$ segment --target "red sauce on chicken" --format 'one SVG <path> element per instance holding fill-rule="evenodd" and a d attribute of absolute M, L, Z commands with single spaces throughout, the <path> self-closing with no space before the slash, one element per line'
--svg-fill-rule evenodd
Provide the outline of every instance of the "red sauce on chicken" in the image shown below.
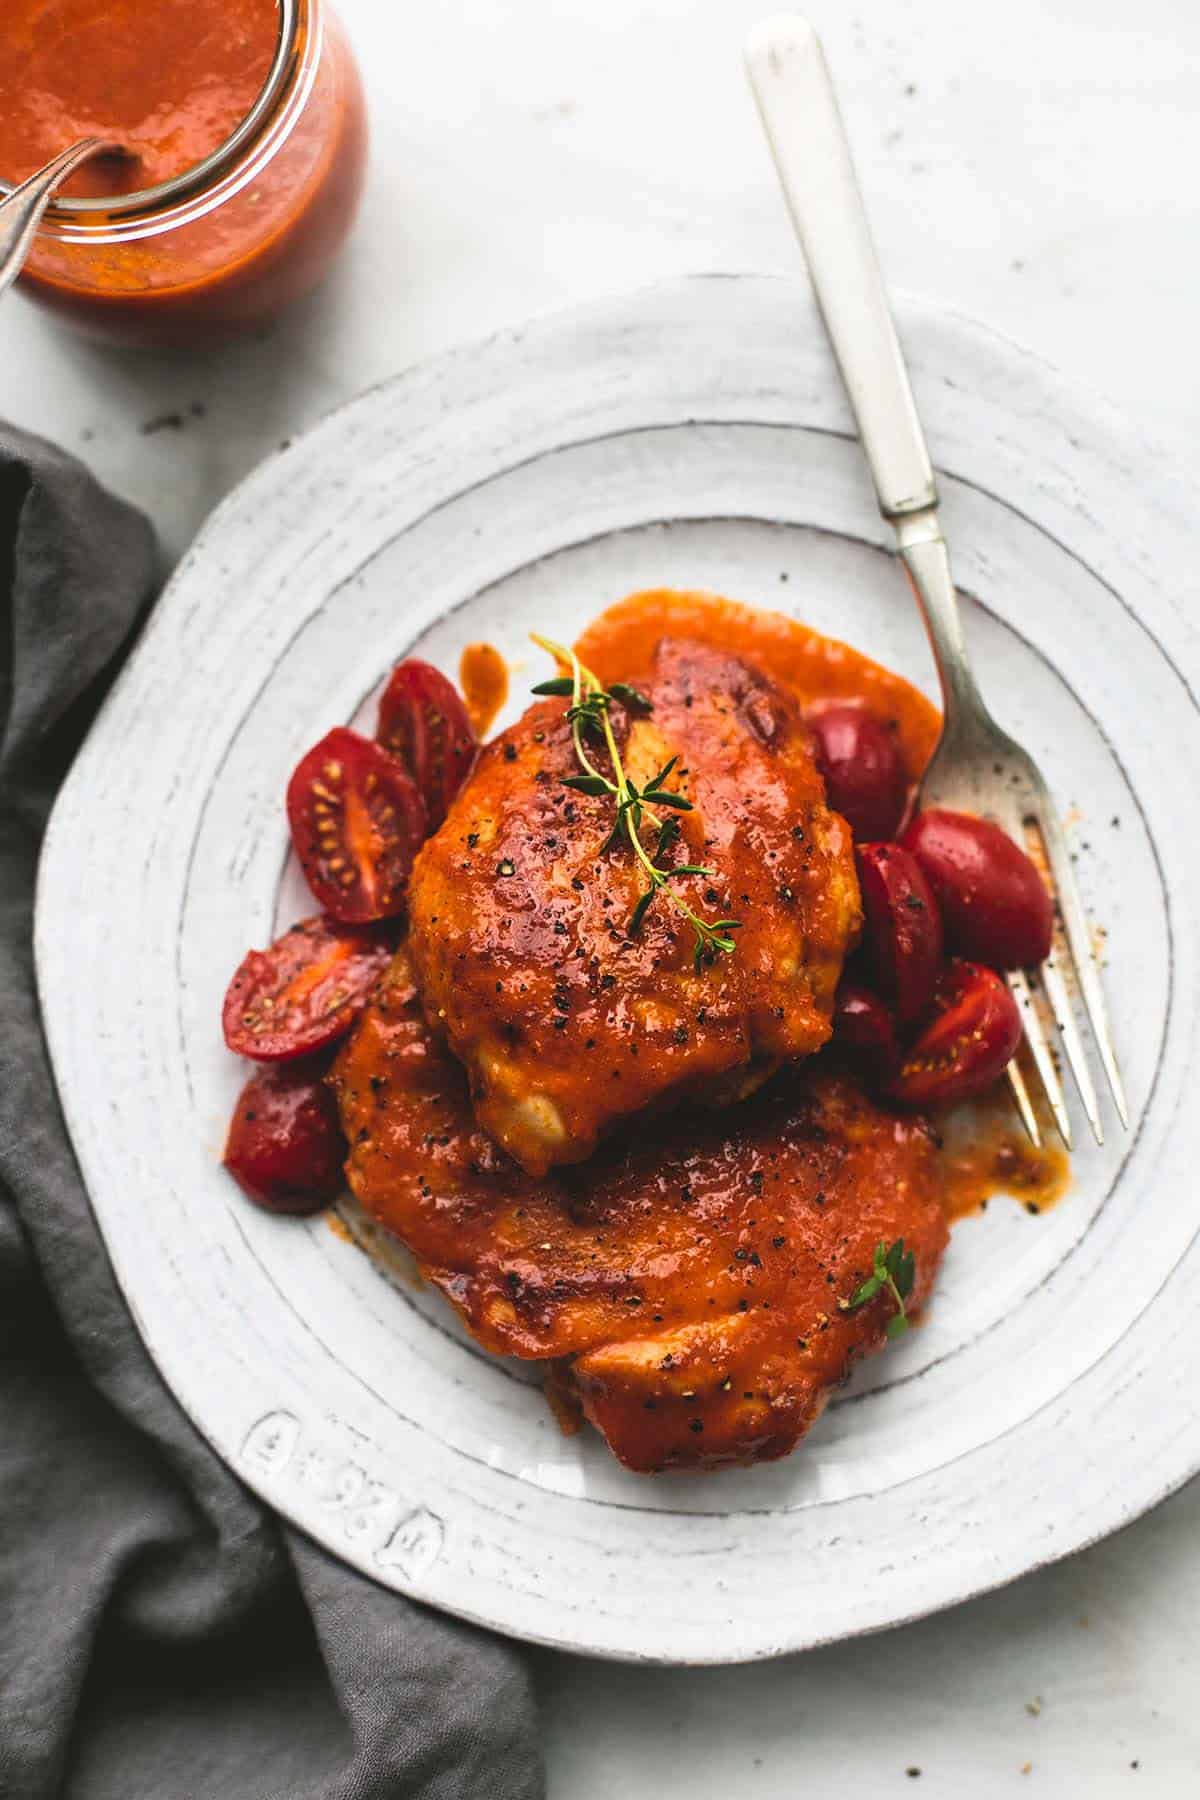
<path fill-rule="evenodd" d="M 853 649 L 781 613 L 761 610 L 704 592 L 663 589 L 635 593 L 606 609 L 586 630 L 576 646 L 581 659 L 604 681 L 618 678 L 635 683 L 649 671 L 657 645 L 665 637 L 685 639 L 741 658 L 758 667 L 805 705 L 839 699 L 862 701 L 876 716 L 893 726 L 909 781 L 917 781 L 936 745 L 942 723 L 937 708 L 908 681 Z"/>

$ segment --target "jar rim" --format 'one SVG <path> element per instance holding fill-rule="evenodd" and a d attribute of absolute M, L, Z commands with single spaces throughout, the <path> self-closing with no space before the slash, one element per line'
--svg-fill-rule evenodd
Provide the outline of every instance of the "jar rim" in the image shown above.
<path fill-rule="evenodd" d="M 57 217 L 64 225 L 85 226 L 88 217 L 112 221 L 169 207 L 193 195 L 229 169 L 268 120 L 291 81 L 306 0 L 278 0 L 279 30 L 271 66 L 253 105 L 233 131 L 204 158 L 166 181 L 130 193 L 84 198 L 55 197 L 44 215 L 47 222 Z M 0 179 L 0 199 L 15 191 L 16 185 Z"/>

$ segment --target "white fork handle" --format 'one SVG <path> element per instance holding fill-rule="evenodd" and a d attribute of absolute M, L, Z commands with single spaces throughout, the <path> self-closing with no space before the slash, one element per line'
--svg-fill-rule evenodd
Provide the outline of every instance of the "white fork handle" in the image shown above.
<path fill-rule="evenodd" d="M 746 45 L 747 68 L 769 142 L 868 459 L 883 514 L 893 520 L 934 507 L 938 503 L 934 479 L 838 106 L 821 46 L 814 30 L 803 18 L 781 15 L 755 27 Z"/>
<path fill-rule="evenodd" d="M 969 664 L 955 590 L 938 517 L 934 477 L 839 110 L 820 42 L 810 24 L 797 16 L 779 16 L 755 27 L 745 48 L 748 71 L 791 214 L 806 257 L 822 314 L 859 428 L 882 512 L 896 527 L 900 553 L 924 619 L 941 682 L 947 739 L 953 738 L 962 723 L 986 712 Z"/>

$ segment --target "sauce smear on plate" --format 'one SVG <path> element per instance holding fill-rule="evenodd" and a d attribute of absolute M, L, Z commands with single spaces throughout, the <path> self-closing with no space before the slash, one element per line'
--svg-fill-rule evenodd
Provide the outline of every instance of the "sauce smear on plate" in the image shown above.
<path fill-rule="evenodd" d="M 471 723 L 477 737 L 483 741 L 508 697 L 509 671 L 504 658 L 494 646 L 486 642 L 476 642 L 465 647 L 460 658 L 459 683 Z"/>
<path fill-rule="evenodd" d="M 991 1198 L 1006 1194 L 1034 1215 L 1049 1210 L 1066 1193 L 1071 1177 L 1070 1158 L 1055 1136 L 1053 1123 L 1046 1108 L 1038 1107 L 1044 1145 L 1038 1150 L 1027 1138 L 1004 1087 L 998 1087 L 987 1096 L 958 1109 L 942 1123 L 944 1138 L 941 1159 L 945 1182 L 944 1201 L 950 1222 L 983 1210 Z"/>

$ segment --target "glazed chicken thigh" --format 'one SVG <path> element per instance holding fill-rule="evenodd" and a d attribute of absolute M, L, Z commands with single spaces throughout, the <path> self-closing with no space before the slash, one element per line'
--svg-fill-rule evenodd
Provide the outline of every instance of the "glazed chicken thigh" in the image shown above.
<path fill-rule="evenodd" d="M 409 950 L 429 1022 L 466 1067 L 479 1123 L 530 1175 L 584 1160 L 611 1129 L 633 1115 L 690 1101 L 720 1104 L 744 1098 L 784 1061 L 813 1053 L 828 1039 L 834 990 L 861 920 L 849 829 L 828 807 L 796 700 L 744 661 L 705 645 L 667 639 L 660 644 L 645 688 L 650 710 L 613 708 L 613 721 L 630 778 L 641 786 L 674 757 L 670 783 L 692 810 L 672 812 L 682 831 L 664 861 L 702 865 L 712 873 L 672 879 L 669 888 L 701 918 L 738 920 L 733 953 L 696 958 L 694 929 L 664 891 L 633 926 L 646 875 L 627 840 L 605 849 L 615 819 L 612 796 L 582 794 L 563 783 L 579 774 L 564 698 L 545 699 L 485 749 L 442 826 L 416 860 L 411 884 Z"/>
<path fill-rule="evenodd" d="M 884 1114 L 845 1074 L 787 1071 L 740 1108 L 676 1111 L 626 1145 L 607 1144 L 587 1166 L 531 1178 L 491 1142 L 472 1115 L 464 1074 L 427 1029 L 403 951 L 335 1066 L 333 1080 L 350 1149 L 347 1177 L 362 1208 L 413 1252 L 424 1275 L 446 1293 L 476 1338 L 491 1352 L 553 1361 L 557 1391 L 583 1409 L 628 1468 L 643 1471 L 765 1460 L 785 1455 L 811 1426 L 856 1357 L 881 1347 L 892 1306 L 885 1293 L 855 1310 L 848 1303 L 871 1268 L 875 1246 L 903 1237 L 917 1263 L 910 1305 L 920 1306 L 931 1287 L 947 1237 L 936 1148 L 924 1124 Z"/>

